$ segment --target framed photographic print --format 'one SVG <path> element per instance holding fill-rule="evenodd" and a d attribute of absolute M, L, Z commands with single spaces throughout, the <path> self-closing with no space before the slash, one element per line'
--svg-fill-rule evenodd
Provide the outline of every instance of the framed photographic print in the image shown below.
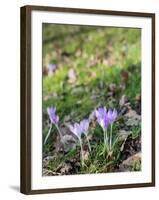
<path fill-rule="evenodd" d="M 25 194 L 33 194 L 59 192 L 67 192 L 124 188 L 154 186 L 155 182 L 155 14 L 145 13 L 81 9 L 34 6 L 23 6 L 21 10 L 21 192 Z"/>

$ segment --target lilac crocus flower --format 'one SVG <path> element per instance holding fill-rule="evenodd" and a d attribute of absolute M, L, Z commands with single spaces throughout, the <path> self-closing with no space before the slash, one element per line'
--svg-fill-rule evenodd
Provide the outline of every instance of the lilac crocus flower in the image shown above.
<path fill-rule="evenodd" d="M 56 64 L 48 64 L 47 69 L 48 67 L 48 72 L 50 75 L 56 70 L 57 66 Z"/>
<path fill-rule="evenodd" d="M 110 108 L 107 113 L 108 119 L 110 124 L 111 124 L 116 120 L 117 116 L 117 112 L 114 108 L 113 112 Z"/>
<path fill-rule="evenodd" d="M 99 124 L 103 129 L 107 129 L 109 124 L 109 120 L 107 114 L 105 115 L 101 118 L 97 118 L 97 120 Z"/>
<path fill-rule="evenodd" d="M 107 111 L 105 107 L 98 107 L 100 108 L 96 109 L 95 114 L 97 118 L 97 119 L 102 118 L 107 115 Z"/>
<path fill-rule="evenodd" d="M 80 127 L 82 132 L 87 135 L 88 133 L 89 124 L 89 120 L 85 119 L 80 122 Z"/>
<path fill-rule="evenodd" d="M 80 125 L 80 123 L 76 123 L 73 125 L 69 125 L 69 128 L 72 133 L 78 137 L 81 149 L 81 157 L 82 165 L 84 165 L 84 153 L 83 149 L 81 136 L 83 132 L 81 131 L 83 131 Z"/>
<path fill-rule="evenodd" d="M 91 152 L 91 148 L 88 136 L 89 122 L 89 120 L 87 119 L 85 119 L 80 122 L 81 131 L 85 134 L 89 149 Z"/>
<path fill-rule="evenodd" d="M 103 129 L 106 129 L 108 127 L 109 123 L 108 116 L 107 115 L 107 111 L 105 107 L 101 108 L 103 107 L 101 107 L 95 110 L 97 111 L 94 113 L 96 113 L 96 117 L 99 124 Z"/>
<path fill-rule="evenodd" d="M 47 107 L 47 111 L 51 122 L 52 123 L 57 125 L 59 121 L 59 117 L 60 116 L 56 115 L 56 108 L 52 107 L 48 108 Z"/>
<path fill-rule="evenodd" d="M 69 128 L 71 132 L 79 138 L 81 138 L 82 132 L 83 134 L 82 129 L 79 123 L 75 123 L 74 125 L 69 125 Z"/>
<path fill-rule="evenodd" d="M 57 129 L 61 139 L 63 138 L 61 137 L 63 137 L 61 132 L 58 126 L 59 118 L 59 117 L 56 113 L 56 108 L 54 107 L 48 107 L 47 110 L 47 112 L 49 116 L 51 122 L 49 131 L 48 132 L 48 133 L 45 138 L 44 143 L 45 144 L 46 143 L 49 136 L 51 132 L 52 126 L 52 124 L 54 124 L 56 128 Z"/>
<path fill-rule="evenodd" d="M 110 109 L 109 109 L 107 114 L 109 123 L 110 123 L 110 135 L 109 144 L 110 148 L 109 146 L 110 150 L 112 147 L 112 133 L 113 129 L 112 131 L 113 127 L 113 124 L 117 117 L 117 112 L 115 108 L 113 111 Z"/>
<path fill-rule="evenodd" d="M 109 123 L 108 117 L 107 115 L 107 111 L 105 107 L 101 107 L 97 109 L 96 110 L 96 115 L 97 121 L 102 128 L 104 133 L 104 140 L 105 148 L 107 148 L 108 144 L 108 137 L 107 130 Z"/>

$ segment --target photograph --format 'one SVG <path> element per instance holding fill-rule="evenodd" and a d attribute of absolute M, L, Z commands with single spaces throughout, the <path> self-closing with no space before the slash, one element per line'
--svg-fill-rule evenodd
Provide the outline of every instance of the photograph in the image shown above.
<path fill-rule="evenodd" d="M 42 23 L 42 176 L 56 176 L 86 174 L 131 172 L 138 172 L 142 170 L 142 139 L 141 135 L 142 129 L 142 121 L 141 78 L 141 28 L 82 25 L 61 24 L 51 23 Z"/>
<path fill-rule="evenodd" d="M 39 6 L 23 6 L 21 10 L 21 127 L 21 192 L 25 194 L 68 192 L 113 189 L 139 187 L 150 187 L 155 185 L 155 15 L 151 13 L 129 12 L 120 11 L 66 8 Z"/>

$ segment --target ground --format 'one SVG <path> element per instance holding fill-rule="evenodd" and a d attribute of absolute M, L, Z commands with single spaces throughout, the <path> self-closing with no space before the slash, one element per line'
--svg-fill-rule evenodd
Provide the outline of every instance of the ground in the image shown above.
<path fill-rule="evenodd" d="M 43 175 L 57 175 L 70 174 L 93 173 L 128 171 L 137 171 L 141 170 L 141 80 L 141 33 L 140 29 L 81 26 L 45 24 L 43 24 L 43 141 L 49 131 L 50 121 L 47 112 L 47 107 L 53 106 L 57 108 L 57 112 L 60 119 L 59 127 L 66 140 L 66 144 L 62 146 L 56 129 L 54 125 L 46 144 L 43 145 Z M 101 153 L 103 148 L 103 135 L 101 127 L 92 119 L 89 132 L 89 137 L 92 148 L 91 154 L 88 150 L 88 147 L 84 137 L 84 151 L 85 165 L 82 166 L 80 160 L 80 147 L 77 139 L 66 126 L 71 123 L 78 122 L 84 118 L 88 118 L 94 109 L 100 106 L 106 106 L 106 108 L 115 108 L 118 113 L 118 118 L 114 124 L 113 129 L 113 136 L 120 135 L 120 139 L 113 152 L 112 155 L 106 155 Z M 55 68 L 51 74 L 48 70 L 48 64 L 54 64 Z"/>

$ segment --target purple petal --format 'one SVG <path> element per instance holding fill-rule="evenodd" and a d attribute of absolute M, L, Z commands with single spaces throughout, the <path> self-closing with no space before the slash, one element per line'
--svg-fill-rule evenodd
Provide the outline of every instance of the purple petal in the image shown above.
<path fill-rule="evenodd" d="M 50 115 L 55 114 L 56 110 L 56 108 L 52 107 L 48 107 L 50 108 L 47 108 L 48 115 Z"/>
<path fill-rule="evenodd" d="M 105 107 L 98 107 L 100 108 L 96 109 L 95 114 L 96 112 L 96 117 L 99 118 L 100 118 L 104 117 L 107 113 L 107 111 Z"/>
<path fill-rule="evenodd" d="M 112 110 L 109 110 L 107 114 L 108 116 L 109 122 L 112 123 L 116 120 L 117 116 L 117 112 L 114 108 L 113 112 Z"/>
<path fill-rule="evenodd" d="M 57 65 L 55 64 L 48 64 L 48 66 L 47 66 L 49 71 L 52 72 L 57 68 Z"/>
<path fill-rule="evenodd" d="M 113 110 L 109 109 L 107 115 L 108 118 L 111 123 L 112 120 L 112 111 Z"/>
<path fill-rule="evenodd" d="M 98 118 L 97 120 L 100 126 L 104 129 L 106 129 L 108 127 L 109 123 L 107 116 L 106 116 L 102 118 Z"/>
<path fill-rule="evenodd" d="M 113 115 L 114 121 L 117 117 L 117 112 L 114 108 L 113 113 Z"/>
<path fill-rule="evenodd" d="M 59 120 L 59 116 L 57 115 L 55 115 L 54 122 L 56 124 L 58 124 Z"/>
<path fill-rule="evenodd" d="M 72 125 L 69 125 L 70 131 L 75 135 L 78 137 L 81 137 L 82 133 L 82 130 L 80 124 L 76 123 L 75 124 L 71 126 Z"/>
<path fill-rule="evenodd" d="M 50 120 L 53 124 L 58 124 L 59 120 L 59 116 L 57 115 L 56 115 L 55 111 L 56 113 L 56 108 L 52 107 L 48 108 L 47 109 L 47 110 Z"/>
<path fill-rule="evenodd" d="M 88 132 L 89 124 L 89 120 L 85 119 L 81 121 L 80 124 L 81 132 L 83 133 L 87 133 Z"/>

